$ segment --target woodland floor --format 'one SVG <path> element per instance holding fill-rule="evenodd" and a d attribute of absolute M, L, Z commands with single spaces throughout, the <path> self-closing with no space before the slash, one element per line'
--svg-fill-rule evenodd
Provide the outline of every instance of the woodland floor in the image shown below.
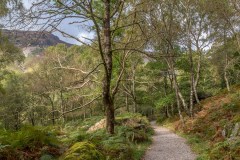
<path fill-rule="evenodd" d="M 192 160 L 196 159 L 196 155 L 191 151 L 190 147 L 186 144 L 186 140 L 184 138 L 180 137 L 172 132 L 168 129 L 160 126 L 157 126 L 155 122 L 153 122 L 152 125 L 155 131 L 155 133 L 153 137 L 153 142 L 152 144 L 146 152 L 145 156 L 144 156 L 143 160 Z"/>

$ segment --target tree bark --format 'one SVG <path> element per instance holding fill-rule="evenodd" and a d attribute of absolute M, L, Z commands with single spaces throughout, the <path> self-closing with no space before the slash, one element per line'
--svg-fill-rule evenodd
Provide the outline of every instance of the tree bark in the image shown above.
<path fill-rule="evenodd" d="M 228 78 L 227 73 L 228 59 L 228 55 L 226 52 L 225 61 L 224 73 L 224 77 L 226 85 L 228 91 L 230 91 L 229 79 Z"/>
<path fill-rule="evenodd" d="M 189 53 L 190 69 L 190 106 L 189 104 L 190 110 L 190 115 L 192 118 L 193 114 L 193 103 L 194 87 L 194 75 L 193 60 L 192 55 L 191 40 L 189 36 L 189 43 L 188 41 L 189 45 L 188 43 Z"/>
<path fill-rule="evenodd" d="M 114 134 L 114 120 L 115 122 L 114 106 L 113 99 L 111 95 L 111 88 L 112 68 L 112 58 L 111 39 L 110 20 L 110 0 L 105 0 L 104 3 L 104 10 L 103 29 L 103 40 L 104 38 L 103 44 L 104 58 L 105 74 L 103 80 L 103 103 L 105 107 L 106 115 L 106 128 L 108 133 L 113 134 Z"/>
<path fill-rule="evenodd" d="M 128 99 L 128 94 L 126 94 L 125 102 L 126 104 L 125 103 L 126 107 L 127 112 L 129 112 L 129 108 Z"/>
<path fill-rule="evenodd" d="M 50 98 L 50 94 L 48 97 L 50 101 L 52 109 L 52 117 L 51 121 L 52 119 L 52 124 L 55 125 L 55 108 L 54 103 L 51 97 Z M 54 99 L 54 98 L 53 97 L 53 99 Z"/>
<path fill-rule="evenodd" d="M 197 92 L 197 88 L 200 76 L 201 66 L 201 59 L 202 55 L 201 57 L 201 51 L 198 50 L 199 56 L 197 68 L 196 77 L 194 83 L 194 91 L 195 99 L 198 104 L 200 104 L 200 102 Z"/>
<path fill-rule="evenodd" d="M 179 88 L 178 86 L 176 77 L 174 69 L 173 63 L 171 58 L 168 58 L 170 59 L 166 61 L 170 70 L 171 73 L 172 71 L 172 77 L 173 87 L 175 91 L 176 100 L 177 104 L 177 106 L 179 117 L 183 125 L 184 125 L 184 119 L 182 115 L 180 101 L 180 96 L 178 96 L 182 94 L 180 93 L 179 95 Z M 181 102 L 185 102 L 184 99 L 182 99 L 183 101 Z"/>

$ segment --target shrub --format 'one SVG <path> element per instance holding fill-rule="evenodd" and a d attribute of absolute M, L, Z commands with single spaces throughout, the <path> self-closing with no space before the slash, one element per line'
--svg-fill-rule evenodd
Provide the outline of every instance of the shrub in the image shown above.
<path fill-rule="evenodd" d="M 132 154 L 133 154 L 133 150 L 129 142 L 123 137 L 118 136 L 114 136 L 109 138 L 108 139 L 101 142 L 102 148 L 103 151 L 107 158 L 107 159 L 116 160 L 124 160 L 126 159 L 131 160 L 133 159 Z"/>
<path fill-rule="evenodd" d="M 104 159 L 102 155 L 97 149 L 95 145 L 89 142 L 85 142 L 87 141 L 83 142 L 79 142 L 75 143 L 72 147 L 67 150 L 61 159 L 64 160 L 100 160 Z"/>
<path fill-rule="evenodd" d="M 59 142 L 54 133 L 49 131 L 48 130 L 47 128 L 43 128 L 29 127 L 24 127 L 19 131 L 10 135 L 11 142 L 10 143 L 12 147 L 17 148 L 29 148 L 42 147 L 46 145 L 47 146 L 54 146 L 54 147 L 58 146 Z"/>
<path fill-rule="evenodd" d="M 57 138 L 55 133 L 50 131 L 49 128 L 45 128 L 35 127 L 25 126 L 27 127 L 24 127 L 20 130 L 16 132 L 12 132 L 4 131 L 1 132 L 0 139 L 2 147 L 0 150 L 0 155 L 1 155 L 0 159 L 10 159 L 13 157 L 12 156 L 19 159 L 29 159 L 40 158 L 42 154 L 50 154 L 54 156 L 58 156 L 60 154 L 59 151 L 59 147 L 58 149 L 59 142 Z"/>

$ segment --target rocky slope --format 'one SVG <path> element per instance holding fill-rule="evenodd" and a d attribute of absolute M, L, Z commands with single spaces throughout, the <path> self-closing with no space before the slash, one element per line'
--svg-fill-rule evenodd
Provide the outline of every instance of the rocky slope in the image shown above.
<path fill-rule="evenodd" d="M 56 36 L 49 32 L 43 31 L 44 32 L 36 31 L 27 31 L 13 30 L 9 30 L 3 29 L 5 30 L 2 30 L 3 35 L 4 35 L 9 38 L 10 41 L 21 48 L 28 47 L 36 47 L 36 46 L 40 47 L 44 47 L 56 45 L 56 44 L 61 43 L 65 44 L 69 46 L 72 45 L 61 40 Z"/>

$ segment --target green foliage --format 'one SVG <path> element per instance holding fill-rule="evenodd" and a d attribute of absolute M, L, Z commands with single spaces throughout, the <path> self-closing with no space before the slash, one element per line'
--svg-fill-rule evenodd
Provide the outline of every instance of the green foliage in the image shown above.
<path fill-rule="evenodd" d="M 155 104 L 157 109 L 161 109 L 162 108 L 170 105 L 174 103 L 175 101 L 175 95 L 173 94 L 168 94 L 168 95 L 162 98 L 160 98 L 157 102 L 156 100 L 156 104 Z"/>
<path fill-rule="evenodd" d="M 57 138 L 56 137 L 55 133 L 49 131 L 49 128 L 45 128 L 35 127 L 26 126 L 24 127 L 20 129 L 22 130 L 15 132 L 13 132 L 1 131 L 1 142 L 6 145 L 9 145 L 14 148 L 24 149 L 25 148 L 31 148 L 47 146 L 52 146 L 57 147 L 59 144 L 59 142 Z"/>
<path fill-rule="evenodd" d="M 60 142 L 56 136 L 56 133 L 51 130 L 50 127 L 44 128 L 46 127 L 36 127 L 26 126 L 22 128 L 21 129 L 21 130 L 15 132 L 3 130 L 0 131 L 0 142 L 1 140 L 0 158 L 7 159 L 11 159 L 12 155 L 23 159 L 36 158 L 47 159 L 51 156 L 52 158 L 53 159 L 59 156 L 60 152 L 59 150 Z M 32 155 L 30 156 L 30 158 L 28 154 Z"/>
<path fill-rule="evenodd" d="M 240 140 L 238 139 L 235 140 L 231 141 L 232 140 L 228 141 L 219 142 L 213 145 L 213 147 L 210 152 L 209 155 L 210 159 L 216 160 L 231 159 L 239 159 L 240 157 L 239 153 L 240 151 Z"/>
<path fill-rule="evenodd" d="M 59 159 L 66 160 L 94 160 L 92 159 L 98 160 L 102 160 L 103 158 L 102 154 L 98 151 L 95 145 L 89 142 L 78 142 L 76 143 L 64 153 L 63 157 Z"/>
<path fill-rule="evenodd" d="M 86 119 L 83 121 L 70 122 L 65 125 L 62 129 L 64 133 L 58 137 L 64 144 L 71 145 L 84 142 L 90 143 L 94 145 L 96 150 L 106 159 L 117 160 L 129 159 L 130 160 L 140 160 L 141 158 L 151 141 L 150 137 L 153 133 L 153 129 L 151 128 L 149 123 L 146 117 L 142 116 L 141 114 L 125 113 L 126 114 L 121 114 L 116 117 L 116 122 L 115 133 L 114 135 L 110 135 L 106 132 L 105 128 L 99 129 L 94 132 L 89 133 L 85 132 L 93 125 L 98 122 L 104 117 L 98 116 Z M 69 150 L 65 152 L 67 152 L 72 149 L 67 149 Z"/>
<path fill-rule="evenodd" d="M 114 137 L 109 137 L 108 139 L 101 142 L 103 151 L 107 158 L 107 159 L 118 160 L 129 159 L 129 160 L 133 159 L 132 155 L 133 151 L 133 149 L 128 141 L 126 141 L 125 137 L 121 136 L 112 136 Z"/>
<path fill-rule="evenodd" d="M 41 156 L 40 159 L 41 160 L 54 160 L 55 159 L 52 155 L 46 154 L 45 154 Z"/>
<path fill-rule="evenodd" d="M 7 66 L 9 64 L 15 61 L 17 61 L 22 62 L 24 59 L 24 55 L 22 54 L 20 49 L 10 42 L 9 42 L 8 38 L 2 35 L 1 30 L 0 32 L 0 69 L 2 69 L 2 68 Z"/>

